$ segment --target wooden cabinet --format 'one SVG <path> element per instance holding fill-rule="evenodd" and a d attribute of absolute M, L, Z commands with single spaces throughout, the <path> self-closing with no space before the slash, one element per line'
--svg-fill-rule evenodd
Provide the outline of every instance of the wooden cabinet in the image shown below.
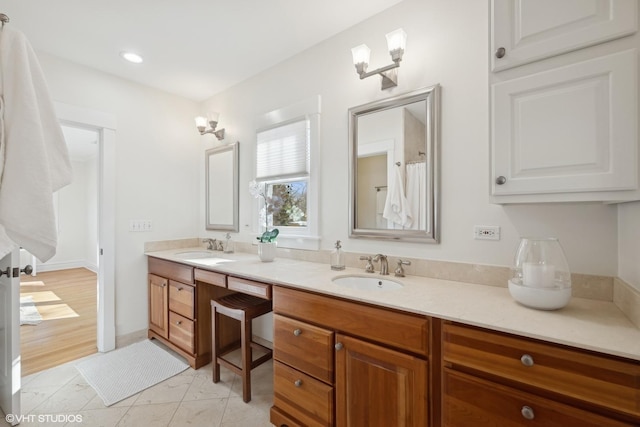
<path fill-rule="evenodd" d="M 637 0 L 605 0 L 599 1 L 591 0 L 569 1 L 511 0 L 492 0 L 491 5 L 492 22 L 491 29 L 491 65 L 493 71 L 499 71 L 617 38 L 634 33 L 637 29 Z"/>
<path fill-rule="evenodd" d="M 163 338 L 168 338 L 168 279 L 152 274 L 148 274 L 148 281 L 149 305 L 149 329 Z"/>
<path fill-rule="evenodd" d="M 273 287 L 274 311 L 274 405 L 271 411 L 271 422 L 276 425 L 337 426 L 424 426 L 429 423 L 430 407 L 428 400 L 429 379 L 430 333 L 431 322 L 429 318 L 281 287 Z"/>
<path fill-rule="evenodd" d="M 194 280 L 194 268 L 190 266 L 150 257 L 148 261 L 149 303 L 149 326 L 148 337 L 158 339 L 173 350 L 185 357 L 191 366 L 196 369 L 210 362 L 211 358 L 210 305 L 210 300 L 214 297 L 217 287 L 202 283 L 197 285 Z"/>
<path fill-rule="evenodd" d="M 599 426 L 640 425 L 640 363 L 547 343 L 448 322 L 442 325 L 443 393 L 443 422 L 445 426 L 488 426 L 533 425 L 556 426 Z"/>
<path fill-rule="evenodd" d="M 335 381 L 336 403 L 336 426 L 424 426 L 427 421 L 427 386 L 428 380 L 426 360 L 341 334 L 336 335 L 336 376 Z"/>

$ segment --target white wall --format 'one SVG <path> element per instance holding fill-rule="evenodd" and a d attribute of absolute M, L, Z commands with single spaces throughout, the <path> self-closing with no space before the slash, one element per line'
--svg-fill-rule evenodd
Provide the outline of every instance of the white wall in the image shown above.
<path fill-rule="evenodd" d="M 632 202 L 619 205 L 619 251 L 618 276 L 640 291 L 640 202 Z"/>
<path fill-rule="evenodd" d="M 91 215 L 97 216 L 95 208 L 95 192 L 97 188 L 95 181 L 90 181 L 92 175 L 98 174 L 95 161 L 82 161 L 72 160 L 73 182 L 59 191 L 57 197 L 57 208 L 58 242 L 56 255 L 45 263 L 38 262 L 37 271 L 47 271 L 70 268 L 85 267 L 95 270 L 96 263 L 95 255 L 91 256 L 87 251 L 87 246 L 91 240 L 96 241 L 97 234 L 96 220 Z M 91 223 L 95 224 L 93 228 L 89 228 Z"/>
<path fill-rule="evenodd" d="M 197 103 L 50 56 L 38 53 L 54 101 L 114 114 L 117 120 L 116 139 L 116 193 L 115 278 L 116 334 L 120 335 L 148 328 L 146 261 L 143 243 L 147 241 L 191 237 L 198 234 L 197 222 L 200 193 L 197 170 L 203 167 L 203 156 L 198 135 L 194 127 L 193 118 L 198 112 Z M 153 232 L 128 232 L 129 219 L 148 219 L 153 221 Z"/>
<path fill-rule="evenodd" d="M 617 206 L 601 204 L 560 204 L 504 206 L 489 204 L 489 197 L 488 2 L 475 0 L 406 0 L 398 5 L 206 101 L 204 110 L 221 111 L 230 140 L 240 140 L 240 232 L 236 239 L 249 242 L 252 200 L 247 190 L 247 184 L 254 174 L 255 118 L 263 113 L 292 104 L 317 94 L 322 96 L 321 139 L 321 189 L 320 204 L 322 249 L 330 249 L 339 238 L 345 250 L 375 253 L 383 249 L 386 254 L 507 266 L 511 263 L 521 235 L 557 236 L 563 245 L 572 271 L 591 274 L 617 275 Z M 347 111 L 350 107 L 399 94 L 437 83 L 442 84 L 442 191 L 441 204 L 442 241 L 439 245 L 348 239 L 348 145 Z M 390 63 L 384 34 L 401 26 L 408 34 L 407 49 L 399 70 L 399 87 L 381 92 L 379 78 L 373 77 L 360 81 L 351 60 L 350 48 L 364 42 L 372 49 L 371 69 Z M 497 242 L 472 240 L 473 224 L 502 226 L 502 240 Z M 199 230 L 204 234 L 204 202 L 201 198 Z M 209 232 L 214 237 L 222 234 Z"/>

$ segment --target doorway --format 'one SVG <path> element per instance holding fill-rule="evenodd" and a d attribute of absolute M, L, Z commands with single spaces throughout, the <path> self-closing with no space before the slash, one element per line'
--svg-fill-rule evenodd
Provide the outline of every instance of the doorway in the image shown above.
<path fill-rule="evenodd" d="M 35 276 L 23 277 L 20 288 L 21 299 L 35 308 L 36 321 L 30 321 L 20 327 L 21 334 L 22 376 L 28 375 L 97 352 L 97 274 L 99 270 L 98 241 L 98 175 L 100 163 L 99 148 L 100 135 L 97 130 L 63 124 L 62 129 L 68 149 L 74 176 L 73 182 L 54 194 L 54 208 L 58 238 L 56 255 L 45 263 L 34 265 Z M 31 262 L 31 257 L 23 253 L 22 257 L 28 256 L 20 264 Z M 37 320 L 38 314 L 42 320 Z"/>

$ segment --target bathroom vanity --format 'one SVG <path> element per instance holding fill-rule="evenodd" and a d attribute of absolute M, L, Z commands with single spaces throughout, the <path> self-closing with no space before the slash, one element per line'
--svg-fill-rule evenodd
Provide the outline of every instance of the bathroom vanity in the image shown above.
<path fill-rule="evenodd" d="M 562 310 L 550 312 L 529 309 L 513 302 L 506 288 L 462 283 L 415 276 L 403 278 L 401 289 L 388 291 L 354 290 L 336 285 L 331 279 L 338 275 L 363 273 L 350 267 L 337 274 L 328 265 L 281 258 L 272 263 L 261 263 L 255 254 L 237 253 L 223 256 L 231 261 L 208 266 L 174 257 L 175 251 L 149 252 L 150 314 L 149 336 L 162 340 L 185 356 L 196 369 L 210 361 L 210 340 L 204 332 L 210 315 L 201 300 L 221 292 L 255 292 L 273 300 L 274 400 L 270 421 L 277 426 L 331 426 L 374 425 L 439 426 L 515 426 L 519 425 L 570 426 L 640 426 L 640 332 L 613 303 L 575 298 Z M 155 308 L 164 304 L 161 289 L 168 288 L 167 331 L 163 337 L 161 326 L 165 321 Z M 192 299 L 183 297 L 185 289 L 193 296 L 194 313 L 184 310 Z M 174 319 L 193 325 L 193 330 L 171 321 Z M 230 325 L 228 340 L 238 338 Z"/>

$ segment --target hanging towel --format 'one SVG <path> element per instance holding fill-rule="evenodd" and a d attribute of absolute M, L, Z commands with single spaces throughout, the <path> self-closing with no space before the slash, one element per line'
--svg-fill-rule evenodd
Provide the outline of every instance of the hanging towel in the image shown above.
<path fill-rule="evenodd" d="M 408 208 L 411 213 L 413 221 L 410 228 L 423 230 L 426 229 L 426 163 L 421 163 L 408 164 L 406 168 L 407 178 L 407 189 L 406 196 L 408 204 Z"/>
<path fill-rule="evenodd" d="M 388 187 L 387 197 L 383 213 L 384 218 L 400 226 L 409 227 L 412 222 L 410 213 L 408 209 L 407 201 L 405 197 L 403 181 L 400 172 L 399 167 L 394 167 L 395 172 L 392 172 L 392 179 Z"/>
<path fill-rule="evenodd" d="M 2 116 L 4 156 L 3 172 L 0 184 L 0 258 L 17 246 L 23 247 L 44 262 L 56 254 L 57 236 L 52 197 L 53 193 L 71 182 L 72 171 L 67 148 L 40 65 L 32 48 L 23 34 L 7 25 L 0 31 L 0 96 L 3 100 Z"/>

